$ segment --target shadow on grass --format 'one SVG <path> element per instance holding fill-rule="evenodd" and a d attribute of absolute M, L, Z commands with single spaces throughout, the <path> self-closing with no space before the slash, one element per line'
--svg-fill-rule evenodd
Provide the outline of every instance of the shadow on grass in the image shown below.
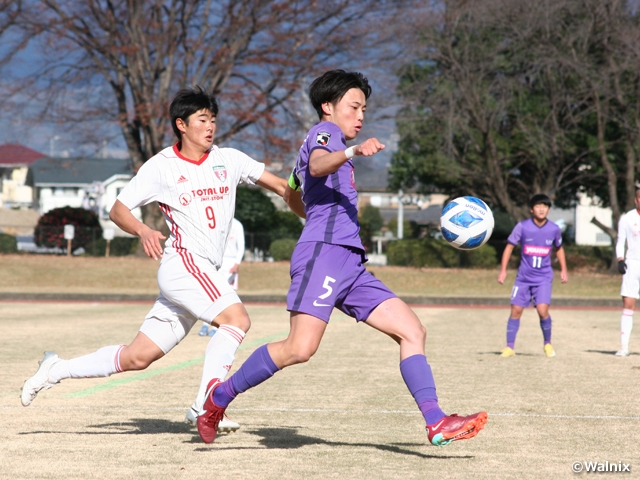
<path fill-rule="evenodd" d="M 246 429 L 246 433 L 262 437 L 258 442 L 266 449 L 298 449 L 306 446 L 319 445 L 342 448 L 344 447 L 371 448 L 387 452 L 421 458 L 448 459 L 469 459 L 475 457 L 467 455 L 456 456 L 438 455 L 429 455 L 413 450 L 425 447 L 430 448 L 425 434 L 425 443 L 397 443 L 393 444 L 355 443 L 328 441 L 320 438 L 297 434 L 297 428 L 272 428 Z M 39 430 L 27 432 L 20 432 L 19 435 L 50 434 L 103 435 L 143 435 L 166 434 L 192 435 L 191 439 L 184 442 L 202 445 L 202 441 L 189 424 L 182 422 L 175 422 L 159 419 L 132 419 L 127 421 L 90 425 L 86 427 L 97 430 L 72 432 L 67 431 Z M 248 450 L 261 448 L 248 446 L 230 446 L 217 443 L 214 449 L 206 446 L 198 447 L 194 451 L 209 452 L 221 449 L 238 450 Z M 221 439 L 228 434 L 222 434 Z"/>
<path fill-rule="evenodd" d="M 103 424 L 88 425 L 87 428 L 96 429 L 95 431 L 80 431 L 76 432 L 62 431 L 40 430 L 19 433 L 23 435 L 48 433 L 59 434 L 67 434 L 74 433 L 78 435 L 138 435 L 161 434 L 193 434 L 192 426 L 184 422 L 174 422 L 161 419 L 131 419 L 126 421 Z M 195 437 L 199 439 L 197 433 Z"/>
<path fill-rule="evenodd" d="M 264 447 L 268 449 L 298 449 L 306 446 L 319 445 L 342 448 L 347 447 L 354 447 L 359 448 L 364 447 L 404 455 L 427 459 L 431 458 L 436 459 L 467 459 L 475 457 L 467 455 L 457 456 L 429 455 L 413 450 L 413 448 L 417 448 L 430 447 L 425 434 L 425 443 L 406 443 L 386 444 L 364 443 L 355 443 L 328 441 L 323 439 L 299 434 L 295 428 L 286 428 L 262 428 L 244 431 L 247 433 L 262 437 L 258 442 Z M 248 447 L 223 446 L 224 449 L 245 449 Z M 204 448 L 199 448 L 195 451 L 215 451 L 218 449 Z"/>
<path fill-rule="evenodd" d="M 615 355 L 616 351 L 617 350 L 608 351 L 610 350 L 595 350 L 589 349 L 591 350 L 585 350 L 586 353 L 596 353 L 606 355 Z M 640 354 L 634 352 L 630 352 L 628 356 L 635 356 Z"/>

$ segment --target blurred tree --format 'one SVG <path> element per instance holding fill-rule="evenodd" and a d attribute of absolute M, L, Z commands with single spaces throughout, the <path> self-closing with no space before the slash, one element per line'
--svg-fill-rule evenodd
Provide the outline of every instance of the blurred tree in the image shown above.
<path fill-rule="evenodd" d="M 17 29 L 17 23 L 22 13 L 22 8 L 23 0 L 0 0 L 0 38 L 2 41 L 2 47 L 0 50 L 0 66 L 9 62 L 15 54 L 22 50 L 29 40 L 29 36 Z"/>
<path fill-rule="evenodd" d="M 372 237 L 379 232 L 383 225 L 384 221 L 380 213 L 379 208 L 371 205 L 366 205 L 359 210 L 360 236 L 364 247 L 370 252 L 372 248 Z"/>
<path fill-rule="evenodd" d="M 78 134 L 89 136 L 95 122 L 118 122 L 135 169 L 170 142 L 171 130 L 166 113 L 171 97 L 181 87 L 198 84 L 218 96 L 222 106 L 216 144 L 243 133 L 243 150 L 262 152 L 265 162 L 290 150 L 293 133 L 296 145 L 300 139 L 295 127 L 284 129 L 283 125 L 303 120 L 296 95 L 308 81 L 308 77 L 353 55 L 363 57 L 372 50 L 381 56 L 386 38 L 379 25 L 392 21 L 407 1 L 379 0 L 328 0 L 319 4 L 311 0 L 89 0 L 78 2 L 51 0 L 24 0 L 18 23 L 43 54 L 34 69 L 6 92 L 7 98 L 25 98 L 17 94 L 24 92 L 40 110 L 40 116 L 75 125 Z M 158 228 L 163 223 L 161 217 L 144 208 L 145 222 Z M 25 107 L 19 102 L 14 106 L 19 110 Z M 81 132 L 77 125 L 90 126 Z"/>
<path fill-rule="evenodd" d="M 444 0 L 425 21 L 421 41 L 415 44 L 422 47 L 421 60 L 407 65 L 400 71 L 400 92 L 406 104 L 397 117 L 400 138 L 399 149 L 392 159 L 391 189 L 410 187 L 418 183 L 423 191 L 438 190 L 454 196 L 475 195 L 504 210 L 515 220 L 529 217 L 528 198 L 538 192 L 548 193 L 560 207 L 573 205 L 579 192 L 598 195 L 605 206 L 611 206 L 616 224 L 622 211 L 632 207 L 638 166 L 640 122 L 640 22 L 630 3 L 622 0 L 562 0 L 554 2 L 524 3 L 517 0 L 479 0 L 475 2 Z"/>
<path fill-rule="evenodd" d="M 75 227 L 75 233 L 71 245 L 72 250 L 86 246 L 102 237 L 102 228 L 100 224 L 99 219 L 95 212 L 81 208 L 69 207 L 68 206 L 50 210 L 39 218 L 38 222 L 34 231 L 34 240 L 36 245 L 48 247 L 65 249 L 68 241 L 64 239 L 64 225 L 72 225 Z"/>

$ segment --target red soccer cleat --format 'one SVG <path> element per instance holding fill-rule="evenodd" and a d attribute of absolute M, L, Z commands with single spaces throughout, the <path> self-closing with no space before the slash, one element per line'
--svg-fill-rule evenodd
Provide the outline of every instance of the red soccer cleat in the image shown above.
<path fill-rule="evenodd" d="M 455 414 L 442 418 L 438 423 L 426 426 L 429 441 L 434 445 L 439 446 L 444 446 L 454 441 L 468 439 L 477 435 L 479 431 L 483 429 L 487 421 L 487 412 L 480 412 L 475 414 L 467 416 L 459 416 Z"/>
<path fill-rule="evenodd" d="M 197 418 L 197 428 L 201 439 L 207 444 L 213 443 L 217 435 L 219 423 L 223 419 L 226 408 L 215 405 L 213 401 L 213 393 L 217 387 L 221 385 L 222 381 L 216 378 L 211 380 L 208 385 L 202 413 Z"/>

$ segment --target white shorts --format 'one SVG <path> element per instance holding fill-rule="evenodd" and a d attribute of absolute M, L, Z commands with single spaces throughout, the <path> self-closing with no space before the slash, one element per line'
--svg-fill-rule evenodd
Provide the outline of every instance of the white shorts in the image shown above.
<path fill-rule="evenodd" d="M 211 324 L 217 316 L 230 306 L 242 302 L 223 274 L 217 271 L 216 267 L 207 260 L 187 253 L 164 253 L 158 272 L 158 282 L 160 293 L 154 305 L 145 318 L 140 330 L 155 343 L 166 354 L 182 340 L 198 320 Z"/>
<path fill-rule="evenodd" d="M 625 260 L 627 267 L 626 273 L 622 276 L 621 296 L 638 299 L 640 296 L 639 292 L 640 290 L 640 260 Z"/>

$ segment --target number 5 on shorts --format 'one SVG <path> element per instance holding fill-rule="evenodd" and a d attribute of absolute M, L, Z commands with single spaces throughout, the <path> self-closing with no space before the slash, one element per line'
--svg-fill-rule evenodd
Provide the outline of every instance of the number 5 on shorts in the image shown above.
<path fill-rule="evenodd" d="M 326 276 L 324 280 L 323 287 L 326 290 L 324 294 L 318 296 L 318 298 L 324 300 L 332 294 L 333 290 L 330 284 L 336 282 L 336 279 L 332 278 L 333 277 Z M 326 306 L 330 306 L 329 304 L 319 303 L 318 304 L 318 300 L 314 300 L 313 305 L 317 307 Z"/>

